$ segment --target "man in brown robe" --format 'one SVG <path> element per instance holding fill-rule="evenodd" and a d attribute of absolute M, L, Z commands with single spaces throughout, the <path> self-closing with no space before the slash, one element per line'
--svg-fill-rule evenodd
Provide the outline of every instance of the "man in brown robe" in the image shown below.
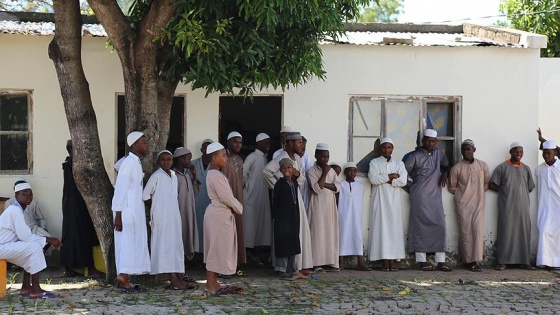
<path fill-rule="evenodd" d="M 226 152 L 228 160 L 226 165 L 222 169 L 223 174 L 227 177 L 235 198 L 241 203 L 243 202 L 243 161 L 239 154 L 242 147 L 242 135 L 235 131 L 229 133 L 227 140 L 227 148 Z M 246 263 L 246 254 L 244 237 L 243 218 L 241 214 L 234 214 L 236 223 L 238 247 L 238 267 L 242 264 Z M 242 273 L 240 269 L 237 274 Z"/>
<path fill-rule="evenodd" d="M 448 189 L 454 196 L 459 234 L 459 249 L 462 260 L 470 271 L 477 272 L 483 271 L 479 263 L 483 260 L 484 240 L 484 223 L 485 193 L 488 189 L 490 177 L 488 165 L 484 162 L 474 158 L 474 153 L 476 150 L 473 140 L 467 139 L 461 144 L 461 151 L 463 159 L 456 164 L 450 171 Z"/>

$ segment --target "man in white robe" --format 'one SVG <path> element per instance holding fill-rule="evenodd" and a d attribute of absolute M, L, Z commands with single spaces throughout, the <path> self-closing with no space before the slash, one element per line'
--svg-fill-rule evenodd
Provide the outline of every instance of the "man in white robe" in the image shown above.
<path fill-rule="evenodd" d="M 407 184 L 407 172 L 403 162 L 392 157 L 392 152 L 394 147 L 392 139 L 388 138 L 382 138 L 380 144 L 381 156 L 370 161 L 369 168 L 368 177 L 372 185 L 369 245 L 369 261 L 383 260 L 382 271 L 390 271 L 395 270 L 392 260 L 405 258 L 404 235 L 402 221 L 402 188 Z"/>
<path fill-rule="evenodd" d="M 143 172 L 140 158 L 149 152 L 148 142 L 145 136 L 140 132 L 134 131 L 127 136 L 127 143 L 130 147 L 130 152 L 121 164 L 116 181 L 112 207 L 115 229 L 114 236 L 118 289 L 125 290 L 133 290 L 139 287 L 131 285 L 128 281 L 128 274 L 145 274 L 150 272 L 150 260 L 148 248 L 145 208 L 142 198 L 143 190 Z"/>
<path fill-rule="evenodd" d="M 543 142 L 543 151 L 542 155 L 545 162 L 537 166 L 536 172 L 538 193 L 538 211 L 537 215 L 538 237 L 537 266 L 547 266 L 554 269 L 560 268 L 560 162 L 556 158 L 557 146 L 555 141 L 551 140 Z"/>
<path fill-rule="evenodd" d="M 272 232 L 272 222 L 269 195 L 268 188 L 265 184 L 262 176 L 262 172 L 267 163 L 267 155 L 270 148 L 270 137 L 264 133 L 259 133 L 256 138 L 256 147 L 255 151 L 248 155 L 243 164 L 243 180 L 244 184 L 243 201 L 244 211 L 243 215 L 245 239 L 245 244 L 248 253 L 252 254 L 251 259 L 260 266 L 262 263 L 254 251 L 255 247 L 262 246 L 271 246 Z"/>
<path fill-rule="evenodd" d="M 339 267 L 339 239 L 338 216 L 335 193 L 340 191 L 341 184 L 335 171 L 327 164 L 330 156 L 328 144 L 318 142 L 315 152 L 316 161 L 314 165 L 307 173 L 307 179 L 309 182 L 310 191 L 308 215 L 311 235 L 313 256 L 313 264 L 317 271 L 322 272 L 324 269 L 336 271 Z"/>
<path fill-rule="evenodd" d="M 285 152 L 286 138 L 288 133 L 292 132 L 291 128 L 288 126 L 283 126 L 280 131 L 280 145 L 281 147 L 273 153 L 272 158 L 275 159 L 283 152 Z"/>
<path fill-rule="evenodd" d="M 305 172 L 300 155 L 302 146 L 302 135 L 298 132 L 290 132 L 286 137 L 286 151 L 283 152 L 267 164 L 262 172 L 265 182 L 269 189 L 273 189 L 277 181 L 284 176 L 280 171 L 279 161 L 285 158 L 290 158 L 293 163 L 293 171 L 298 183 L 300 191 L 305 181 Z M 303 199 L 300 192 L 298 195 L 298 201 L 300 212 L 300 235 L 301 254 L 296 255 L 297 265 L 303 274 L 310 274 L 309 270 L 313 268 L 313 262 L 311 244 L 311 236 Z M 286 272 L 278 266 L 274 266 L 275 271 Z M 272 261 L 275 261 L 274 256 Z"/>
<path fill-rule="evenodd" d="M 28 205 L 25 212 L 24 210 L 24 218 L 26 223 L 30 228 L 33 234 L 40 236 L 49 237 L 51 236 L 46 227 L 46 219 L 41 209 L 37 200 L 33 199 L 33 200 L 29 206 Z M 4 204 L 3 210 L 6 210 L 10 205 L 14 204 L 15 198 L 9 198 Z"/>
<path fill-rule="evenodd" d="M 0 216 L 0 258 L 23 268 L 24 272 L 22 286 L 20 291 L 20 295 L 35 298 L 46 298 L 57 297 L 53 293 L 42 290 L 40 286 L 39 272 L 47 267 L 42 249 L 46 244 L 50 244 L 55 248 L 60 248 L 61 242 L 56 238 L 38 236 L 32 233 L 24 218 L 24 212 L 27 206 L 32 202 L 33 194 L 30 186 L 27 182 L 21 181 L 14 188 L 15 196 L 15 200 Z"/>

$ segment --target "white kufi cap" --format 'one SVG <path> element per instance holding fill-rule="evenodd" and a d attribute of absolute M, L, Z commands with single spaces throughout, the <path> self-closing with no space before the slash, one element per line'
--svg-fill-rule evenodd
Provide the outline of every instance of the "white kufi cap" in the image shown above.
<path fill-rule="evenodd" d="M 171 152 L 168 150 L 163 150 L 159 152 L 157 156 L 158 159 L 159 157 L 159 156 L 165 153 L 167 153 L 171 155 L 172 156 L 173 156 L 172 152 Z"/>
<path fill-rule="evenodd" d="M 437 136 L 437 131 L 433 129 L 426 129 L 424 132 L 424 136 L 427 137 L 436 138 Z"/>
<path fill-rule="evenodd" d="M 135 142 L 143 136 L 145 135 L 141 132 L 137 131 L 132 131 L 127 137 L 127 142 L 128 146 L 132 146 Z"/>
<path fill-rule="evenodd" d="M 282 133 L 292 132 L 291 128 L 288 126 L 283 126 L 280 131 Z"/>
<path fill-rule="evenodd" d="M 328 144 L 324 143 L 318 143 L 316 147 L 316 151 L 317 150 L 325 151 L 330 149 L 329 148 Z"/>
<path fill-rule="evenodd" d="M 265 133 L 259 133 L 256 137 L 256 142 L 262 141 L 263 140 L 271 138 Z"/>
<path fill-rule="evenodd" d="M 233 131 L 229 133 L 227 139 L 228 140 L 235 137 L 241 137 L 242 139 L 242 135 L 239 132 Z"/>
<path fill-rule="evenodd" d="M 384 137 L 386 138 L 382 138 L 380 141 L 380 145 L 385 144 L 383 143 L 387 143 L 394 144 L 392 139 L 388 137 Z"/>
<path fill-rule="evenodd" d="M 225 147 L 218 142 L 214 142 L 210 144 L 209 144 L 206 149 L 206 154 L 210 154 L 222 149 Z"/>
<path fill-rule="evenodd" d="M 510 150 L 517 147 L 523 147 L 521 143 L 517 141 L 515 141 L 511 143 L 510 146 Z"/>
<path fill-rule="evenodd" d="M 27 189 L 31 189 L 31 185 L 29 183 L 25 182 L 24 183 L 20 183 L 15 186 L 14 188 L 14 192 L 18 192 Z"/>
<path fill-rule="evenodd" d="M 543 149 L 556 149 L 557 147 L 557 145 L 555 141 L 553 140 L 548 140 L 543 143 Z"/>
<path fill-rule="evenodd" d="M 344 165 L 343 169 L 352 168 L 357 168 L 357 164 L 354 162 L 348 162 Z"/>

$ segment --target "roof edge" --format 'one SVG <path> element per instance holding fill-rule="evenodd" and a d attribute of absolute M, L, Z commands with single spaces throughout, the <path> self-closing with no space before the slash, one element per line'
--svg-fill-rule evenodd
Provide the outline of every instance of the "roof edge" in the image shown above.
<path fill-rule="evenodd" d="M 489 39 L 495 41 L 518 45 L 528 48 L 539 49 L 547 47 L 547 36 L 518 30 L 496 26 L 484 26 L 467 23 L 463 23 L 463 33 L 470 36 Z"/>
<path fill-rule="evenodd" d="M 43 22 L 50 22 L 55 23 L 54 13 L 48 13 L 26 12 L 16 12 L 0 11 L 0 20 L 16 21 L 23 22 L 36 22 L 34 23 Z M 81 15 L 83 24 L 99 24 L 98 18 L 94 15 Z"/>
<path fill-rule="evenodd" d="M 426 24 L 402 23 L 344 23 L 344 31 L 375 32 L 395 32 L 406 33 L 410 32 L 415 33 L 463 33 L 463 25 Z"/>

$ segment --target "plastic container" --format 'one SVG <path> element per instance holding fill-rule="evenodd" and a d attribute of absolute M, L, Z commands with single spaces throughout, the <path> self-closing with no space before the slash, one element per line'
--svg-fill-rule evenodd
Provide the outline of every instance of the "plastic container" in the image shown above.
<path fill-rule="evenodd" d="M 93 255 L 94 265 L 97 270 L 103 273 L 106 273 L 106 267 L 101 249 L 99 245 L 93 247 Z"/>
<path fill-rule="evenodd" d="M 2 298 L 6 296 L 7 282 L 7 264 L 6 260 L 0 260 L 0 298 Z"/>

